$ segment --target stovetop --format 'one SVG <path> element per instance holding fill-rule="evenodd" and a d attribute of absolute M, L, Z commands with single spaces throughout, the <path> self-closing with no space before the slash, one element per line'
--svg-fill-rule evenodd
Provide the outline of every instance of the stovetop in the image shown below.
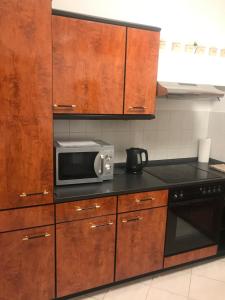
<path fill-rule="evenodd" d="M 180 183 L 200 181 L 208 180 L 213 179 L 220 179 L 221 177 L 215 174 L 188 164 L 175 164 L 173 165 L 166 165 L 146 167 L 145 170 L 148 173 L 164 181 L 164 182 L 173 184 L 174 183 Z"/>

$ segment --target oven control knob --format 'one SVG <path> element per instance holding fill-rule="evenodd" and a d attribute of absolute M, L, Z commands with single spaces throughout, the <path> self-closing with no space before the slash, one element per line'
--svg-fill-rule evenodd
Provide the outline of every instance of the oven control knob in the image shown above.
<path fill-rule="evenodd" d="M 180 198 L 183 198 L 184 196 L 183 192 L 182 191 L 179 195 Z"/>
<path fill-rule="evenodd" d="M 220 184 L 217 189 L 218 192 L 221 192 L 222 190 Z"/>
<path fill-rule="evenodd" d="M 210 187 L 209 187 L 207 192 L 210 194 L 212 191 Z"/>
<path fill-rule="evenodd" d="M 174 199 L 178 199 L 178 194 L 176 193 L 174 193 L 173 197 Z"/>
<path fill-rule="evenodd" d="M 202 193 L 204 196 L 207 192 L 205 188 L 202 188 Z"/>

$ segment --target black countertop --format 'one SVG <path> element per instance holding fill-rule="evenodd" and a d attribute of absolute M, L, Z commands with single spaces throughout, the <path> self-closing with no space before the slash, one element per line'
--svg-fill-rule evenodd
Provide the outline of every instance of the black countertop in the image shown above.
<path fill-rule="evenodd" d="M 125 172 L 125 168 L 121 166 L 119 167 L 115 166 L 114 179 L 100 183 L 83 184 L 75 185 L 71 185 L 59 187 L 55 187 L 55 193 L 54 202 L 59 203 L 99 197 L 103 197 L 115 195 L 126 194 L 146 191 L 167 189 L 180 186 L 184 186 L 196 184 L 200 182 L 192 181 L 188 181 L 184 183 L 174 183 L 172 184 L 166 183 L 159 179 L 144 171 L 140 174 L 129 174 Z M 225 181 L 225 173 L 219 172 L 214 170 L 209 167 L 209 164 L 203 163 L 198 163 L 196 159 L 185 159 L 183 160 L 169 160 L 150 163 L 149 167 L 152 165 L 167 165 L 173 163 L 187 163 L 194 166 L 206 171 L 210 171 L 210 173 L 213 173 L 219 177 L 214 179 L 205 180 L 204 183 L 219 181 Z M 210 163 L 221 163 L 211 159 Z"/>

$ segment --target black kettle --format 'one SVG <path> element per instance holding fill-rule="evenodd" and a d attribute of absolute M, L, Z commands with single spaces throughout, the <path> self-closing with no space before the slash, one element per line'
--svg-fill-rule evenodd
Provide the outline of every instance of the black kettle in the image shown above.
<path fill-rule="evenodd" d="M 143 167 L 147 165 L 148 161 L 148 154 L 147 150 L 139 148 L 130 148 L 126 150 L 127 154 L 127 158 L 126 165 L 127 172 L 132 173 L 136 173 L 141 172 Z M 145 160 L 143 161 L 142 157 L 143 158 L 142 154 L 146 155 L 145 156 Z"/>

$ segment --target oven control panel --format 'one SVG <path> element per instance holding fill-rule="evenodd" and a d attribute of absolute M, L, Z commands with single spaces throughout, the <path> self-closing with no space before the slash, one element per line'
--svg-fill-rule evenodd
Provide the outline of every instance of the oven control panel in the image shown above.
<path fill-rule="evenodd" d="M 223 182 L 215 182 L 217 183 L 202 184 L 193 186 L 174 188 L 170 190 L 169 195 L 169 200 L 170 202 L 174 202 L 192 199 L 199 198 L 205 198 L 214 197 L 218 195 L 224 194 L 225 196 L 225 183 Z"/>

